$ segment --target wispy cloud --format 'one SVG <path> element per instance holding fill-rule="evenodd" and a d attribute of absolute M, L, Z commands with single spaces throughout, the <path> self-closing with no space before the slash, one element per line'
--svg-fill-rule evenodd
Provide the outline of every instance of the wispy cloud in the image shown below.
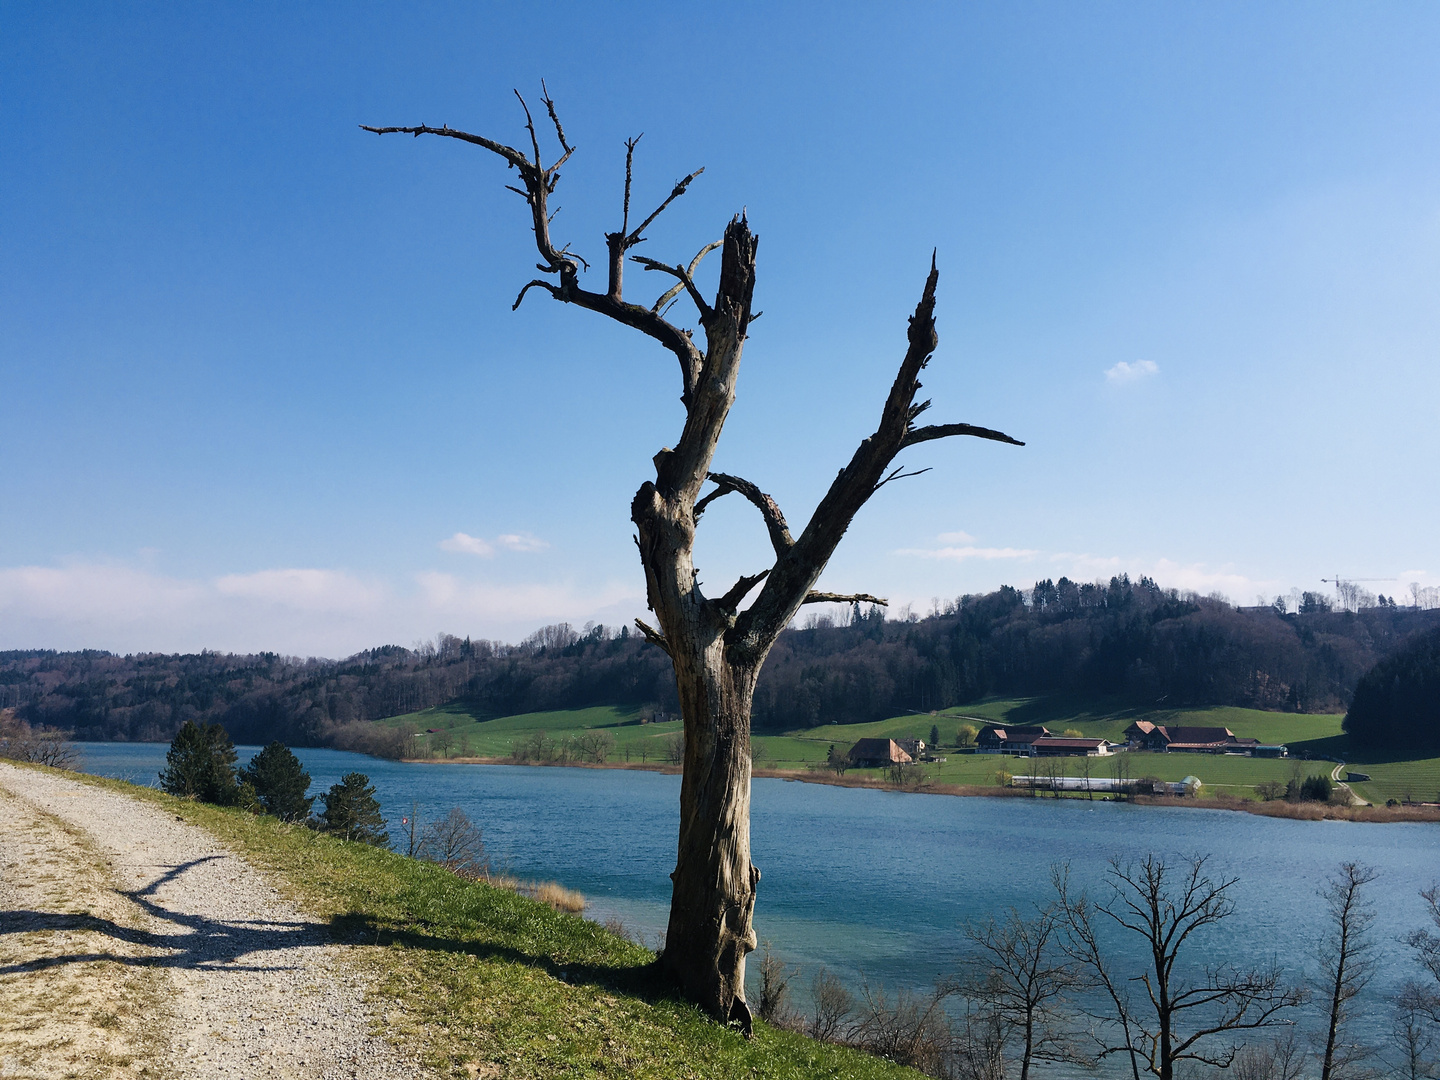
<path fill-rule="evenodd" d="M 1041 553 L 1032 549 L 981 547 L 971 545 L 964 546 L 948 546 L 936 549 L 902 549 L 895 551 L 897 555 L 943 560 L 962 561 L 970 559 L 991 560 L 1014 559 L 1030 559 Z"/>
<path fill-rule="evenodd" d="M 1113 385 L 1118 385 L 1130 383 L 1155 376 L 1159 370 L 1158 365 L 1151 360 L 1140 360 L 1133 364 L 1123 361 L 1118 362 L 1104 372 L 1107 381 Z"/>
<path fill-rule="evenodd" d="M 492 541 L 457 531 L 454 535 L 439 542 L 438 547 L 444 551 L 487 558 L 492 557 L 498 549 L 524 553 L 540 551 L 550 546 L 547 542 L 528 533 L 517 533 L 501 534 Z"/>
<path fill-rule="evenodd" d="M 603 582 L 583 585 L 564 580 L 488 582 L 433 571 L 396 581 L 365 578 L 340 569 L 278 568 L 207 578 L 179 578 L 128 565 L 93 563 L 48 567 L 34 566 L 0 567 L 0 648 L 101 648 L 119 651 L 197 651 L 202 648 L 242 652 L 266 650 L 296 655 L 343 656 L 388 642 L 407 642 L 443 631 L 517 641 L 544 623 L 559 621 L 625 623 L 644 609 L 644 600 L 631 583 Z"/>
<path fill-rule="evenodd" d="M 532 552 L 545 549 L 550 546 L 547 542 L 530 534 L 501 534 L 496 539 L 497 544 L 509 550 L 519 552 Z"/>
<path fill-rule="evenodd" d="M 975 537 L 963 531 L 957 531 L 955 532 L 942 533 L 937 536 L 938 543 L 946 544 L 968 544 L 974 542 Z"/>
<path fill-rule="evenodd" d="M 491 557 L 494 553 L 494 547 L 486 540 L 457 531 L 454 535 L 439 542 L 438 547 L 447 552 L 468 554 L 481 557 Z"/>

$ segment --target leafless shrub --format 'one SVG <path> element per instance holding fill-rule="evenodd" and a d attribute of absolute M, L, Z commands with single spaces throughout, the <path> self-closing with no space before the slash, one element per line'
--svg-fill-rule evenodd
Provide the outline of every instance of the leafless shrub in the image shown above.
<path fill-rule="evenodd" d="M 78 750 L 69 740 L 69 733 L 46 727 L 33 727 L 26 722 L 15 718 L 12 711 L 6 709 L 6 715 L 0 721 L 0 757 L 18 761 L 65 769 L 73 768 L 78 760 Z"/>
<path fill-rule="evenodd" d="M 1292 1031 L 1285 1037 L 1278 1036 L 1266 1042 L 1247 1045 L 1239 1050 L 1232 1065 L 1235 1080 L 1300 1080 L 1305 1062 L 1305 1057 Z"/>
<path fill-rule="evenodd" d="M 769 940 L 764 944 L 764 952 L 760 963 L 761 985 L 761 996 L 757 1013 L 763 1021 L 778 1026 L 788 1026 L 793 1023 L 794 1015 L 787 1002 L 789 984 L 799 969 L 787 969 L 785 963 L 773 954 Z"/>
<path fill-rule="evenodd" d="M 1395 999 L 1391 1033 L 1392 1065 L 1396 1075 L 1407 1080 L 1429 1080 L 1440 1074 L 1440 1061 L 1436 1055 L 1440 1047 L 1440 1035 L 1437 1031 L 1437 1023 L 1440 1019 L 1440 998 L 1419 982 L 1411 980 L 1404 984 Z"/>
<path fill-rule="evenodd" d="M 829 972 L 822 966 L 812 980 L 812 995 L 815 1012 L 804 1028 L 810 1037 L 822 1041 L 839 1041 L 846 1022 L 851 1017 L 855 1006 L 854 997 L 838 977 Z"/>
<path fill-rule="evenodd" d="M 883 988 L 873 988 L 867 983 L 862 986 L 857 1020 L 852 1028 L 851 1041 L 864 1050 L 897 1063 L 913 1067 L 934 1076 L 942 1076 L 951 1055 L 952 1033 L 944 1005 L 952 990 L 941 984 L 929 995 L 920 996 L 904 989 L 898 990 L 892 1003 Z"/>
<path fill-rule="evenodd" d="M 488 868 L 481 831 L 461 809 L 453 808 L 442 818 L 426 827 L 420 845 L 421 856 L 442 865 L 460 875 L 471 879 L 483 876 Z"/>
<path fill-rule="evenodd" d="M 685 744 L 684 732 L 677 732 L 665 740 L 664 748 L 665 758 L 668 763 L 674 765 L 680 765 L 684 762 Z"/>
<path fill-rule="evenodd" d="M 575 740 L 576 747 L 580 755 L 586 760 L 601 764 L 605 763 L 609 755 L 613 752 L 615 745 L 615 738 L 611 733 L 604 731 L 586 731 L 577 736 Z"/>
<path fill-rule="evenodd" d="M 952 1024 L 952 1039 L 942 1075 L 948 1080 L 1009 1080 L 1004 1046 L 1007 1040 L 1006 1021 L 999 1011 L 968 1002 L 959 1019 Z"/>
<path fill-rule="evenodd" d="M 536 731 L 518 743 L 512 745 L 512 757 L 517 761 L 549 761 L 555 758 L 558 745 L 543 731 Z"/>

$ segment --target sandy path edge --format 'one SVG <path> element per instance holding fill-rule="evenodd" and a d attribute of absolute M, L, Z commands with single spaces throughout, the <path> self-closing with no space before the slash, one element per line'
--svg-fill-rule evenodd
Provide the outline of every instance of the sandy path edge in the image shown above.
<path fill-rule="evenodd" d="M 345 946 L 334 943 L 324 924 L 288 903 L 263 875 L 207 833 L 146 802 L 43 771 L 0 763 L 0 786 L 37 810 L 82 833 L 87 846 L 107 864 L 110 881 L 85 883 L 109 894 L 116 905 L 138 909 L 128 927 L 111 928 L 116 962 L 133 964 L 138 949 L 148 966 L 164 973 L 170 1040 L 157 1061 L 146 1062 L 150 1075 L 209 1078 L 405 1078 L 425 1075 L 417 1063 L 404 1059 L 387 1041 L 371 1033 L 376 1024 L 364 998 L 369 976 L 344 958 Z M 63 933 L 50 946 L 58 951 L 44 963 L 51 969 L 79 959 L 81 942 Z M 25 864 L 5 865 L 6 876 L 28 874 Z M 24 850 L 12 842 L 6 851 Z"/>

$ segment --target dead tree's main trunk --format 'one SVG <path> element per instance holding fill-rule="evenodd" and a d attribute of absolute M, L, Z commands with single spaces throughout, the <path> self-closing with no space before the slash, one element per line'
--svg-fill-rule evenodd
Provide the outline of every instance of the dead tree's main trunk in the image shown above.
<path fill-rule="evenodd" d="M 749 816 L 751 788 L 750 713 L 756 674 L 752 667 L 730 664 L 723 655 L 723 643 L 717 640 L 709 649 L 682 664 L 676 663 L 686 741 L 681 796 L 681 822 L 669 920 L 662 966 L 687 996 L 718 1016 L 739 1020 L 748 1031 L 750 1024 L 744 989 L 746 957 L 757 945 L 752 922 L 759 871 L 751 862 Z"/>
<path fill-rule="evenodd" d="M 677 442 L 655 455 L 656 478 L 642 485 L 631 506 L 650 604 L 660 628 L 636 621 L 648 639 L 672 657 L 685 730 L 680 830 L 668 933 L 660 964 L 686 995 L 721 1021 L 737 1020 L 748 1034 L 752 1022 L 744 998 L 745 957 L 756 946 L 752 922 L 759 871 L 749 862 L 750 714 L 756 680 L 772 644 L 805 602 L 886 602 L 870 595 L 821 593 L 812 589 L 858 509 L 884 484 L 905 474 L 890 466 L 901 449 L 958 434 L 1023 445 L 1002 433 L 966 424 L 914 426 L 930 402 L 914 403 L 919 377 L 937 343 L 933 315 L 937 274 L 933 262 L 920 303 L 910 321 L 907 350 L 874 433 L 863 440 L 796 539 L 775 502 L 751 481 L 709 470 L 734 396 L 736 377 L 752 314 L 757 239 L 741 215 L 686 265 L 630 255 L 630 260 L 677 281 L 650 307 L 624 299 L 626 252 L 643 242 L 646 229 L 703 169 L 680 180 L 655 212 L 630 230 L 631 161 L 637 139 L 628 142 L 622 228 L 607 235 L 606 291 L 589 291 L 579 284 L 584 260 L 551 240 L 548 200 L 559 180 L 559 169 L 573 153 L 548 95 L 543 99 L 562 152 L 551 166 L 542 165 L 538 136 L 527 106 L 526 118 L 533 154 L 445 126 L 365 128 L 373 132 L 439 135 L 477 145 L 503 158 L 517 174 L 531 217 L 543 277 L 523 286 L 515 307 L 532 287 L 635 329 L 663 345 L 680 363 L 686 422 Z M 769 570 L 745 576 L 718 598 L 702 594 L 692 556 L 696 526 L 711 500 L 738 492 L 761 513 L 775 556 Z M 703 298 L 694 278 L 704 256 L 723 247 L 718 286 L 713 304 Z M 694 305 L 705 345 L 702 352 L 693 333 L 666 320 L 671 301 L 683 295 Z M 740 605 L 758 585 L 761 592 L 743 612 Z M 706 482 L 717 486 L 701 498 Z"/>

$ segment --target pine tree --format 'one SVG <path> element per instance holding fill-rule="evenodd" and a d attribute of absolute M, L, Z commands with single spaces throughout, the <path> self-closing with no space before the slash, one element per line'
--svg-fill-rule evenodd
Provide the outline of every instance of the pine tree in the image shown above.
<path fill-rule="evenodd" d="M 289 748 L 277 740 L 262 749 L 240 773 L 241 781 L 252 785 L 264 811 L 285 821 L 302 821 L 309 817 L 315 797 L 306 797 L 311 779 L 299 760 Z"/>
<path fill-rule="evenodd" d="M 165 767 L 160 774 L 161 789 L 173 795 L 223 805 L 233 805 L 238 791 L 235 770 L 236 753 L 228 732 L 219 724 L 197 724 L 188 720 L 176 735 L 167 754 Z"/>
<path fill-rule="evenodd" d="M 388 844 L 388 834 L 384 829 L 385 822 L 380 813 L 379 802 L 374 798 L 375 790 L 365 774 L 349 773 L 322 796 L 325 808 L 321 816 L 321 827 L 346 839 L 382 846 Z"/>

